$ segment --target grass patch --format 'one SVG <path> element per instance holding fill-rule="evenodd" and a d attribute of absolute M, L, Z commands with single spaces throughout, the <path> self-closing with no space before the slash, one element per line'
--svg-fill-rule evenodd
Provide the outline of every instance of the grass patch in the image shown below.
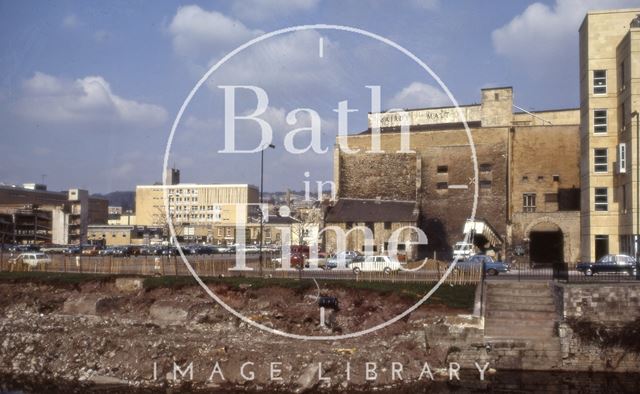
<path fill-rule="evenodd" d="M 56 286 L 75 286 L 85 283 L 94 282 L 105 283 L 114 281 L 118 277 L 132 277 L 132 275 L 91 274 L 45 272 L 0 272 L 0 283 L 32 283 Z M 377 293 L 383 296 L 394 294 L 398 294 L 414 301 L 419 300 L 433 287 L 434 283 L 403 282 L 397 283 L 386 281 L 318 280 L 321 287 L 332 289 L 348 289 L 359 290 Z M 204 283 L 211 285 L 224 284 L 236 290 L 249 286 L 253 289 L 276 287 L 291 289 L 298 293 L 305 292 L 316 287 L 312 279 L 301 279 L 238 277 L 201 277 Z M 444 284 L 427 300 L 426 304 L 439 304 L 454 308 L 472 310 L 474 302 L 475 285 L 458 285 L 452 286 Z M 148 290 L 163 288 L 176 289 L 195 286 L 197 282 L 190 276 L 156 276 L 154 277 L 144 277 L 144 288 Z"/>
<path fill-rule="evenodd" d="M 95 282 L 106 283 L 114 280 L 117 275 L 101 274 L 59 273 L 61 272 L 0 272 L 0 283 L 30 283 L 57 286 L 64 286 L 69 285 L 73 286 L 89 282 Z"/>

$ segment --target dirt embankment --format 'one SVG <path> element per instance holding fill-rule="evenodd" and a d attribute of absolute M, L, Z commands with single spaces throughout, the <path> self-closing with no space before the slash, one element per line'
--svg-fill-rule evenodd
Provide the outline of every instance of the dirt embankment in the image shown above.
<path fill-rule="evenodd" d="M 426 361 L 433 371 L 445 366 L 446 349 L 438 349 L 437 339 L 426 339 L 422 328 L 425 323 L 438 320 L 445 314 L 467 313 L 467 310 L 448 308 L 442 305 L 424 305 L 402 320 L 382 330 L 358 338 L 336 341 L 297 340 L 281 337 L 255 328 L 226 311 L 197 286 L 147 289 L 140 281 L 94 281 L 89 283 L 58 285 L 27 283 L 0 283 L 0 373 L 6 376 L 31 376 L 43 381 L 71 381 L 83 388 L 95 384 L 119 387 L 157 388 L 175 386 L 196 389 L 257 389 L 264 388 L 297 391 L 316 389 L 346 391 L 373 386 L 396 387 L 418 378 Z M 209 285 L 227 304 L 252 320 L 271 328 L 301 335 L 333 335 L 350 333 L 375 326 L 396 316 L 415 303 L 415 299 L 402 294 L 332 287 L 322 289 L 322 293 L 339 298 L 340 311 L 326 310 L 326 327 L 321 327 L 316 287 L 255 287 L 250 284 L 217 284 Z M 376 380 L 366 380 L 366 363 L 375 363 Z M 402 365 L 401 380 L 391 374 L 394 362 Z"/>

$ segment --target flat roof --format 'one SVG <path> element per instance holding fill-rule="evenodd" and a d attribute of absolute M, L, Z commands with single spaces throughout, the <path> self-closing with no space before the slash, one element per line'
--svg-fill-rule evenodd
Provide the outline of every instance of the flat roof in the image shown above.
<path fill-rule="evenodd" d="M 185 183 L 181 183 L 176 185 L 137 185 L 136 188 L 197 188 L 230 188 L 234 187 L 249 188 L 256 188 L 258 187 L 253 185 L 247 184 L 205 184 Z"/>

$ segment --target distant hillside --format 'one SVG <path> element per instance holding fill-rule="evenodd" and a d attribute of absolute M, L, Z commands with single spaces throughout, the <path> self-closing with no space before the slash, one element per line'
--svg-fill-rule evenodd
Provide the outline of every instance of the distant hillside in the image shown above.
<path fill-rule="evenodd" d="M 96 194 L 93 196 L 104 198 L 108 200 L 110 206 L 121 206 L 125 210 L 135 210 L 135 191 L 117 191 L 105 194 Z"/>

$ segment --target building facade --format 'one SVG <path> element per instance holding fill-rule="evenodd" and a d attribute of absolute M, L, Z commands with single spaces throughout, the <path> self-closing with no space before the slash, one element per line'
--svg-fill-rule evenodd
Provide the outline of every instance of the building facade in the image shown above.
<path fill-rule="evenodd" d="M 424 230 L 428 239 L 427 255 L 450 256 L 455 243 L 463 240 L 463 229 L 472 212 L 476 183 L 473 159 L 474 153 L 478 164 L 477 188 L 478 200 L 475 218 L 484 220 L 498 233 L 501 242 L 491 245 L 479 235 L 473 240 L 481 249 L 492 248 L 505 254 L 512 245 L 523 244 L 535 259 L 573 261 L 578 259 L 580 241 L 578 192 L 580 185 L 578 162 L 580 141 L 578 109 L 530 112 L 514 110 L 513 91 L 510 87 L 483 89 L 480 104 L 460 106 L 461 115 L 455 107 L 427 108 L 369 115 L 369 129 L 359 134 L 338 138 L 334 154 L 334 179 L 337 185 L 338 198 L 375 199 L 394 201 L 415 201 L 419 209 L 418 226 Z M 554 232 L 559 245 L 555 254 L 551 256 L 540 253 L 546 246 L 544 234 L 537 233 Z M 403 124 L 408 126 L 410 133 L 400 133 Z M 375 133 L 375 124 L 380 124 L 380 133 Z M 464 126 L 463 117 L 469 128 L 469 134 Z"/>
<path fill-rule="evenodd" d="M 580 28 L 580 77 L 581 177 L 582 212 L 581 217 L 582 248 L 581 255 L 583 260 L 592 261 L 607 253 L 625 253 L 633 255 L 637 253 L 634 238 L 640 231 L 639 177 L 638 118 L 631 115 L 640 110 L 640 15 L 640 8 L 624 10 L 592 11 L 587 14 Z"/>
<path fill-rule="evenodd" d="M 189 240 L 203 239 L 211 242 L 222 231 L 222 239 L 235 239 L 235 231 L 229 231 L 238 224 L 246 225 L 253 210 L 257 210 L 259 197 L 258 189 L 252 185 L 242 184 L 225 185 L 189 184 L 163 185 L 152 185 L 136 186 L 136 210 L 135 221 L 138 226 L 157 226 L 164 227 L 168 226 L 165 210 L 164 197 L 164 188 L 166 188 L 169 200 L 170 216 L 178 238 Z"/>
<path fill-rule="evenodd" d="M 108 216 L 108 200 L 90 197 L 88 191 L 80 189 L 71 189 L 66 192 L 59 192 L 47 191 L 45 185 L 31 184 L 26 184 L 22 187 L 1 185 L 0 190 L 0 211 L 4 216 L 6 221 L 10 221 L 12 234 L 8 242 L 25 243 L 83 244 L 87 241 L 88 224 L 106 224 Z"/>

